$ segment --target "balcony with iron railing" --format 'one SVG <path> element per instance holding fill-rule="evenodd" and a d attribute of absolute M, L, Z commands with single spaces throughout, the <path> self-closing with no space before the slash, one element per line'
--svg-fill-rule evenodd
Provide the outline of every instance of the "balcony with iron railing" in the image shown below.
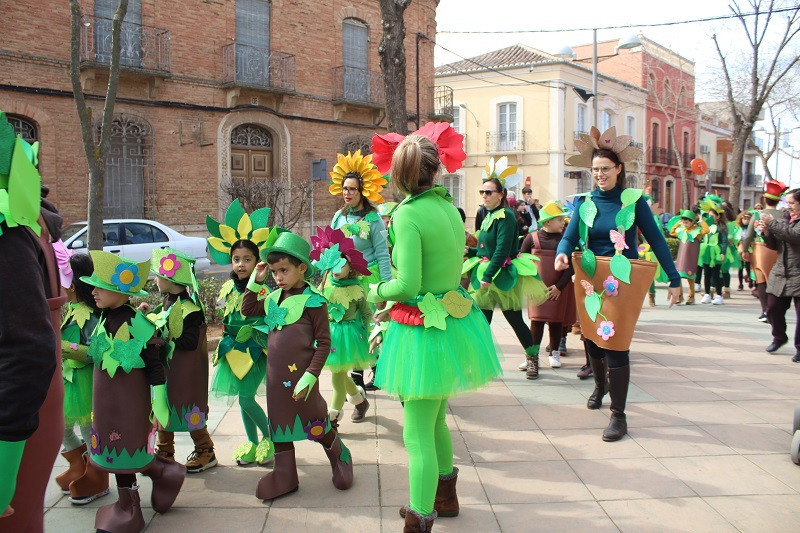
<path fill-rule="evenodd" d="M 334 88 L 333 101 L 334 105 L 349 104 L 371 108 L 382 108 L 385 102 L 384 93 L 383 76 L 379 73 L 356 67 L 343 65 L 333 68 L 333 78 Z"/>
<path fill-rule="evenodd" d="M 677 167 L 679 160 L 676 156 L 674 150 L 671 148 L 663 148 L 653 147 L 648 150 L 648 163 L 653 164 L 657 164 Z M 691 153 L 686 153 L 682 155 L 682 163 L 685 168 L 691 168 L 691 161 L 695 158 L 695 154 Z"/>
<path fill-rule="evenodd" d="M 763 188 L 763 179 L 762 175 L 755 174 L 749 173 L 751 174 L 743 174 L 743 185 L 746 187 L 756 188 L 759 189 Z"/>
<path fill-rule="evenodd" d="M 726 181 L 726 172 L 722 170 L 711 169 L 706 172 L 712 184 L 719 185 L 724 185 Z"/>
<path fill-rule="evenodd" d="M 509 131 L 486 132 L 486 152 L 516 152 L 525 150 L 525 130 L 511 130 Z"/>
<path fill-rule="evenodd" d="M 122 22 L 120 34 L 120 66 L 122 70 L 164 75 L 170 73 L 170 30 L 129 22 Z M 81 31 L 80 66 L 85 67 L 101 66 L 106 67 L 110 66 L 112 42 L 112 19 L 84 15 Z"/>
<path fill-rule="evenodd" d="M 433 108 L 430 117 L 431 121 L 448 122 L 453 122 L 455 111 L 453 101 L 453 90 L 451 87 L 442 85 L 443 86 L 436 86 L 432 88 L 433 96 Z"/>
<path fill-rule="evenodd" d="M 296 91 L 296 78 L 295 55 L 284 52 L 235 43 L 231 43 L 222 47 L 223 87 L 239 87 L 283 93 L 290 93 Z"/>

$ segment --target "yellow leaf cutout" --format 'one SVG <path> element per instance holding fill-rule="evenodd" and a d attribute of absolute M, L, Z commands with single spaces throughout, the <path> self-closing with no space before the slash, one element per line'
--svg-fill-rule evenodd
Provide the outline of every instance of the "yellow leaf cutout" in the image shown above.
<path fill-rule="evenodd" d="M 251 239 L 254 243 L 259 246 L 263 243 L 269 238 L 270 234 L 270 228 L 258 228 L 252 232 Z"/>
<path fill-rule="evenodd" d="M 248 214 L 245 213 L 241 218 L 238 224 L 237 230 L 239 237 L 243 239 L 248 239 L 249 235 L 253 228 L 251 220 Z"/>
<path fill-rule="evenodd" d="M 219 231 L 221 235 L 223 240 L 228 243 L 231 244 L 235 243 L 238 239 L 236 233 L 234 229 L 226 225 L 221 224 L 219 227 Z"/>
<path fill-rule="evenodd" d="M 130 333 L 129 328 L 127 323 L 123 323 L 116 333 L 114 338 L 126 342 L 130 340 Z"/>
<path fill-rule="evenodd" d="M 251 357 L 249 354 L 236 349 L 231 349 L 226 355 L 226 359 L 232 371 L 237 378 L 241 380 L 245 377 L 253 366 L 253 362 Z"/>
<path fill-rule="evenodd" d="M 450 316 L 460 319 L 466 317 L 472 309 L 472 301 L 453 290 L 445 294 L 441 301 L 442 305 Z"/>
<path fill-rule="evenodd" d="M 230 246 L 225 243 L 221 238 L 211 237 L 207 239 L 209 244 L 216 250 L 222 253 L 226 254 L 230 254 Z M 234 241 L 231 241 L 231 245 Z"/>

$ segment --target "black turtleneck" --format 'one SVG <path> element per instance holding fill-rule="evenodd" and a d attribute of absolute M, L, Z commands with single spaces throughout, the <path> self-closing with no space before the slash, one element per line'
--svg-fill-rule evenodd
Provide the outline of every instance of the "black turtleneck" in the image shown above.
<path fill-rule="evenodd" d="M 183 323 L 183 331 L 180 337 L 176 339 L 172 339 L 177 350 L 191 351 L 197 349 L 200 338 L 200 326 L 204 323 L 204 318 L 202 310 L 191 313 L 184 318 Z M 192 300 L 186 289 L 180 293 L 176 294 L 167 293 L 164 297 L 163 304 L 163 309 L 169 309 L 179 298 L 183 301 Z"/>

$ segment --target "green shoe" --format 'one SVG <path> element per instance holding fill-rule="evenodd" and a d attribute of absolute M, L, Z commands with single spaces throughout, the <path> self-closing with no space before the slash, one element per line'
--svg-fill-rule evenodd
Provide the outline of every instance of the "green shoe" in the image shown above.
<path fill-rule="evenodd" d="M 258 464 L 261 465 L 267 464 L 272 462 L 274 454 L 274 446 L 271 440 L 265 437 L 260 442 L 257 446 L 255 452 L 255 459 Z"/>
<path fill-rule="evenodd" d="M 256 461 L 257 445 L 251 441 L 247 441 L 236 448 L 233 458 L 239 466 L 252 466 Z"/>

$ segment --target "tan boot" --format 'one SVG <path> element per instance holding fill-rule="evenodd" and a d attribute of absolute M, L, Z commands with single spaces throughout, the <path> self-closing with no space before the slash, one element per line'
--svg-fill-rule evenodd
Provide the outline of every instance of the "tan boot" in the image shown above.
<path fill-rule="evenodd" d="M 349 402 L 355 406 L 354 410 L 351 416 L 351 420 L 356 423 L 363 422 L 367 411 L 369 407 L 369 404 L 363 387 L 358 386 L 358 392 L 354 395 L 348 395 L 347 397 Z"/>
<path fill-rule="evenodd" d="M 118 492 L 119 498 L 117 502 L 99 508 L 96 515 L 95 526 L 98 532 L 121 533 L 139 533 L 144 529 L 145 523 L 141 510 L 138 486 L 128 488 L 118 487 Z"/>
<path fill-rule="evenodd" d="M 70 484 L 69 491 L 70 495 L 69 500 L 74 505 L 85 505 L 99 498 L 109 494 L 109 477 L 108 473 L 97 468 L 86 455 L 86 468 L 84 473 L 81 477 Z"/>
<path fill-rule="evenodd" d="M 456 486 L 459 469 L 454 467 L 452 473 L 447 475 L 440 475 L 439 477 L 434 504 L 434 509 L 439 517 L 456 517 L 459 513 L 459 504 L 456 491 Z M 400 508 L 400 517 L 406 518 L 406 506 Z"/>
<path fill-rule="evenodd" d="M 345 490 L 351 487 L 353 482 L 353 469 L 352 458 L 349 450 L 340 439 L 337 434 L 330 448 L 323 447 L 331 465 L 332 471 L 332 481 L 335 487 L 340 490 Z"/>
<path fill-rule="evenodd" d="M 655 297 L 655 293 L 649 293 L 649 299 L 648 299 L 650 308 L 651 307 L 655 307 L 656 306 Z"/>
<path fill-rule="evenodd" d="M 158 430 L 157 440 L 155 454 L 166 459 L 174 459 L 175 454 L 174 439 L 174 433 L 162 430 Z"/>
<path fill-rule="evenodd" d="M 166 459 L 160 456 L 156 455 L 153 462 L 141 473 L 151 478 L 153 485 L 151 496 L 151 503 L 154 510 L 162 514 L 167 512 L 172 506 L 180 490 L 186 475 L 186 468 L 185 466 L 170 459 Z"/>
<path fill-rule="evenodd" d="M 426 533 L 431 532 L 434 521 L 437 517 L 437 512 L 434 510 L 430 515 L 423 516 L 410 508 L 409 506 L 406 506 L 405 521 L 403 533 Z"/>
<path fill-rule="evenodd" d="M 298 490 L 299 484 L 296 467 L 295 452 L 294 446 L 289 450 L 281 451 L 276 453 L 274 457 L 275 461 L 273 471 L 265 475 L 259 480 L 256 491 L 256 496 L 262 500 L 271 500 Z"/>
<path fill-rule="evenodd" d="M 67 470 L 55 477 L 55 480 L 61 489 L 63 494 L 68 495 L 70 483 L 76 480 L 82 476 L 86 469 L 85 455 L 87 448 L 85 443 L 78 447 L 69 451 L 60 453 L 67 461 L 69 465 Z"/>
<path fill-rule="evenodd" d="M 188 473 L 198 473 L 214 467 L 218 464 L 214 451 L 214 445 L 207 428 L 203 428 L 189 432 L 195 447 L 195 449 L 189 456 L 185 465 Z"/>
<path fill-rule="evenodd" d="M 689 293 L 688 297 L 686 301 L 686 305 L 691 305 L 695 304 L 695 286 L 691 279 L 690 281 L 689 286 Z"/>

